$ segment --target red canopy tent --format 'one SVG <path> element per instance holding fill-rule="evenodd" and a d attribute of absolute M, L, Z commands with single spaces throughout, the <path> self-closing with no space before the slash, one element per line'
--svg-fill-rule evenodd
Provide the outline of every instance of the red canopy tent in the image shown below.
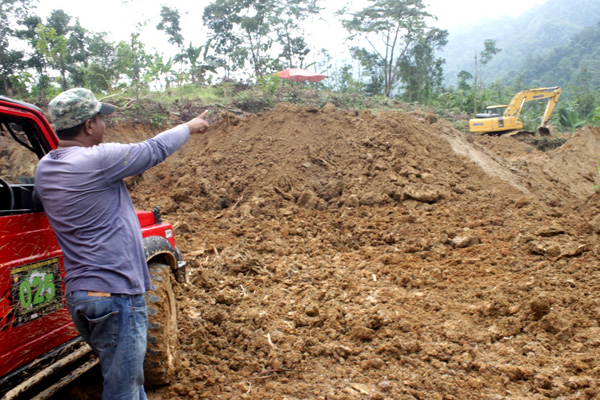
<path fill-rule="evenodd" d="M 320 74 L 303 69 L 295 68 L 290 68 L 278 72 L 274 74 L 284 79 L 298 82 L 299 81 L 307 81 L 318 82 L 328 77 L 326 75 Z"/>

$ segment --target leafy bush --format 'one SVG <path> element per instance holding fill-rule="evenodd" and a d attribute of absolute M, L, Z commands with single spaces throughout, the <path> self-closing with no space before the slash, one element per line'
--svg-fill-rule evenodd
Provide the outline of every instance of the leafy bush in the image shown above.
<path fill-rule="evenodd" d="M 168 119 L 164 114 L 154 114 L 150 119 L 150 124 L 152 129 L 155 130 L 161 130 Z"/>

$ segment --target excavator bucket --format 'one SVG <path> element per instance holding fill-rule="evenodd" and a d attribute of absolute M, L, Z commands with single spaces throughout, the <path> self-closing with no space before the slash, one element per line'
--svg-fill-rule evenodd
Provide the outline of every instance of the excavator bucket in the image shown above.
<path fill-rule="evenodd" d="M 538 126 L 538 134 L 541 136 L 550 136 L 551 134 L 550 130 L 548 127 L 544 126 L 540 126 L 539 128 Z"/>

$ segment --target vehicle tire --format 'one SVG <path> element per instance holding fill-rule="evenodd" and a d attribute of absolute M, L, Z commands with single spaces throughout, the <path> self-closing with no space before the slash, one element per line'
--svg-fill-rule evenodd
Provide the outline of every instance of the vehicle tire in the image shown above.
<path fill-rule="evenodd" d="M 158 263 L 149 263 L 150 276 L 156 289 L 145 293 L 148 312 L 148 324 L 147 347 L 144 369 L 145 375 L 145 384 L 149 386 L 161 386 L 169 383 L 175 374 L 177 367 L 178 342 L 177 333 L 177 315 L 176 301 L 172 286 L 173 276 L 170 266 Z"/>

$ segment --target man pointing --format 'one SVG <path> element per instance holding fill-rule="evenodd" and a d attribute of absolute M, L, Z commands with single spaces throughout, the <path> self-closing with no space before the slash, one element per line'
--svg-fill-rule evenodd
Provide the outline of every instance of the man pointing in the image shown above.
<path fill-rule="evenodd" d="M 131 144 L 103 143 L 105 129 L 104 116 L 114 112 L 113 106 L 99 102 L 88 89 L 78 88 L 62 92 L 49 105 L 49 112 L 59 140 L 58 148 L 50 152 L 40 160 L 35 175 L 35 196 L 41 201 L 64 255 L 66 302 L 75 326 L 83 338 L 92 348 L 99 358 L 104 381 L 103 400 L 146 399 L 143 384 L 143 363 L 146 349 L 147 315 L 144 293 L 152 288 L 143 248 L 141 230 L 137 216 L 123 178 L 139 174 L 164 160 L 182 146 L 192 134 L 205 132 L 208 126 L 205 112 L 189 121 L 142 142 Z"/>

